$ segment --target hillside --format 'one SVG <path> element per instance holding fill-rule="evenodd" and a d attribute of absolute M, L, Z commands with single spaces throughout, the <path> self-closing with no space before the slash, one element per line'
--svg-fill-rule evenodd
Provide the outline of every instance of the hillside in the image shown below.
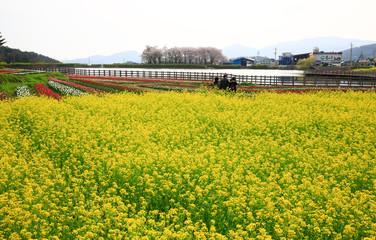
<path fill-rule="evenodd" d="M 372 57 L 376 57 L 376 44 L 368 44 L 370 45 L 359 46 L 361 47 L 356 47 L 352 49 L 352 57 L 354 61 L 358 60 L 358 59 L 362 54 L 364 58 Z M 343 58 L 345 61 L 349 61 L 350 59 L 350 49 L 346 49 L 348 50 L 343 51 Z"/>
<path fill-rule="evenodd" d="M 2 46 L 4 47 L 0 47 L 0 62 L 13 63 L 60 63 L 59 61 L 43 55 L 33 52 L 28 52 L 22 51 L 18 49 L 14 49 L 7 47 Z"/>

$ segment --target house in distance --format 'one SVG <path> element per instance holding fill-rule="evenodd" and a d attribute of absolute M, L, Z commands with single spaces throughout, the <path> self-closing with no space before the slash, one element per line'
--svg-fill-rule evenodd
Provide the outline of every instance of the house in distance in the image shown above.
<path fill-rule="evenodd" d="M 281 54 L 283 55 L 278 57 L 280 58 L 279 59 L 278 64 L 281 65 L 288 66 L 293 64 L 293 55 L 289 52 L 285 52 Z"/>
<path fill-rule="evenodd" d="M 233 63 L 231 64 L 235 65 L 239 65 L 245 67 L 253 65 L 256 63 L 256 60 L 252 58 L 240 57 L 233 59 Z"/>

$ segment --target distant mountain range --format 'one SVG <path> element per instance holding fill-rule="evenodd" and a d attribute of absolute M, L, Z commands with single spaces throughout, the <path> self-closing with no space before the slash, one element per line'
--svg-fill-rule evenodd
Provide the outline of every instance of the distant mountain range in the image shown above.
<path fill-rule="evenodd" d="M 343 52 L 344 60 L 349 60 L 350 58 L 349 52 L 351 42 L 354 46 L 353 51 L 353 58 L 357 58 L 363 50 L 363 56 L 367 57 L 372 56 L 373 46 L 376 42 L 371 40 L 350 39 L 335 37 L 317 37 L 315 38 L 309 38 L 296 41 L 281 42 L 259 49 L 248 46 L 237 44 L 232 45 L 222 49 L 223 54 L 230 59 L 233 58 L 244 56 L 244 57 L 259 56 L 274 58 L 275 54 L 275 47 L 277 54 L 277 58 L 285 52 L 290 52 L 293 54 L 299 54 L 312 52 L 315 47 L 318 47 L 320 51 L 331 52 Z M 60 60 L 64 63 L 75 63 L 98 64 L 104 64 L 121 63 L 132 62 L 141 63 L 141 53 L 136 51 L 123 51 L 125 52 L 116 53 L 108 56 L 96 55 L 85 58 L 66 60 Z"/>
<path fill-rule="evenodd" d="M 274 58 L 275 54 L 274 55 L 275 50 L 273 49 L 277 48 L 277 58 L 284 52 L 290 52 L 293 54 L 299 54 L 312 52 L 313 48 L 318 47 L 320 51 L 331 52 L 337 52 L 344 51 L 350 48 L 351 42 L 355 46 L 360 46 L 372 44 L 376 43 L 376 41 L 372 41 L 355 39 L 348 39 L 336 37 L 318 37 L 314 38 L 303 39 L 296 41 L 282 42 L 260 49 L 250 47 L 237 44 L 227 47 L 222 50 L 223 54 L 229 58 L 233 58 L 241 56 L 264 56 Z"/>
<path fill-rule="evenodd" d="M 82 58 L 67 60 L 60 60 L 64 63 L 74 63 L 95 64 L 105 64 L 120 63 L 133 62 L 140 63 L 141 61 L 141 53 L 137 51 L 125 51 L 123 52 L 117 53 L 107 56 L 98 55 L 90 56 L 86 58 Z"/>

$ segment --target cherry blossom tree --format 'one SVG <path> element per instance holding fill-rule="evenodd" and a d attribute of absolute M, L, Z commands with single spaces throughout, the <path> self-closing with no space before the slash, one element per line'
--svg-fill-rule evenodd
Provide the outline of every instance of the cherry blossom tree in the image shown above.
<path fill-rule="evenodd" d="M 195 63 L 194 62 L 196 53 L 195 48 L 189 47 L 183 47 L 181 51 L 183 55 L 183 62 L 189 64 Z"/>
<path fill-rule="evenodd" d="M 162 63 L 163 53 L 162 49 L 157 48 L 159 47 L 146 46 L 146 48 L 141 55 L 142 61 L 147 63 L 152 64 Z"/>
<path fill-rule="evenodd" d="M 171 63 L 202 64 L 220 64 L 227 61 L 229 60 L 223 55 L 221 50 L 213 47 L 201 47 L 197 48 L 189 47 L 176 47 L 170 48 L 164 47 L 162 50 L 157 47 L 147 46 L 146 47 L 142 54 L 142 61 L 146 63 L 154 64 L 159 63 Z"/>

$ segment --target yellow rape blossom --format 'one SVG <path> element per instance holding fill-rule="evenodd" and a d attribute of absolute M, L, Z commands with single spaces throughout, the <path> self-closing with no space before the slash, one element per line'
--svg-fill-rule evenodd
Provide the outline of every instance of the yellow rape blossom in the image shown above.
<path fill-rule="evenodd" d="M 0 239 L 374 239 L 376 216 L 376 97 L 375 93 L 341 92 L 306 94 L 284 94 L 264 93 L 252 96 L 209 93 L 167 92 L 162 93 L 94 95 L 64 98 L 59 101 L 42 98 L 22 98 L 8 102 L 0 102 Z"/>

